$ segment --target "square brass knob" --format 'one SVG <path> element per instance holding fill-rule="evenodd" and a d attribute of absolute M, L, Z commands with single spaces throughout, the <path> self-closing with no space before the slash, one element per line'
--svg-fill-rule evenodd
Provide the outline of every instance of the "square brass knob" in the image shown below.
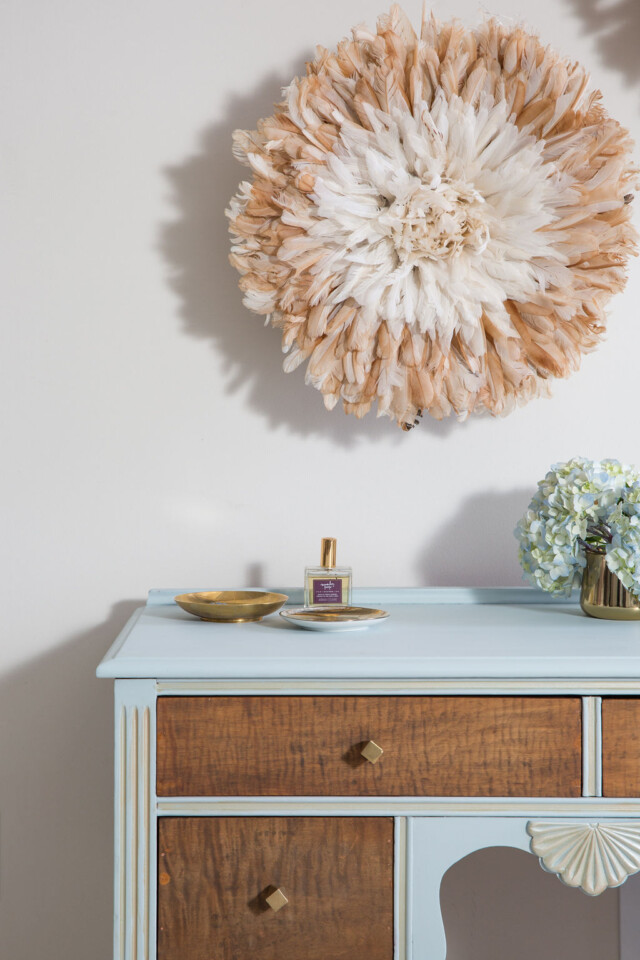
<path fill-rule="evenodd" d="M 288 899 L 280 888 L 278 888 L 265 898 L 266 902 L 273 911 L 277 912 L 289 902 Z"/>
<path fill-rule="evenodd" d="M 361 751 L 361 755 L 367 760 L 373 764 L 377 762 L 384 752 L 382 748 L 370 739 Z"/>

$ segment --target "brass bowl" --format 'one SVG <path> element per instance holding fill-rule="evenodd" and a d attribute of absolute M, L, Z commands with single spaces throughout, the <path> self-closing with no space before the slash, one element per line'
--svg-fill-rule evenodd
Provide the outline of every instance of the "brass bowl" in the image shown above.
<path fill-rule="evenodd" d="M 175 602 L 187 612 L 203 620 L 219 622 L 244 622 L 259 621 L 265 616 L 279 610 L 288 599 L 287 594 L 259 591 L 210 591 L 183 594 L 175 597 Z"/>

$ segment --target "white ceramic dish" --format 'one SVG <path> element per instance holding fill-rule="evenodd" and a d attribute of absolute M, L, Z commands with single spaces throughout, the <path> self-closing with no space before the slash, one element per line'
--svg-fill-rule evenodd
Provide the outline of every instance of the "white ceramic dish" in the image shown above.
<path fill-rule="evenodd" d="M 279 614 L 289 622 L 302 629 L 330 632 L 362 630 L 376 625 L 389 618 L 389 614 L 385 611 L 372 608 L 349 606 L 343 606 L 322 604 L 304 607 L 291 607 L 282 609 Z"/>

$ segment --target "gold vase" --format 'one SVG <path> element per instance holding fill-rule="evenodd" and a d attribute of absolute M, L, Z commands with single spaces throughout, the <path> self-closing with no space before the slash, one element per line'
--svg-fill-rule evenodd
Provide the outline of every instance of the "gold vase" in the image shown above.
<path fill-rule="evenodd" d="M 580 603 L 583 611 L 590 616 L 603 619 L 622 620 L 640 620 L 640 600 L 627 590 L 616 575 L 610 571 L 606 564 L 605 555 L 587 551 L 586 556 L 586 567 L 583 574 Z"/>

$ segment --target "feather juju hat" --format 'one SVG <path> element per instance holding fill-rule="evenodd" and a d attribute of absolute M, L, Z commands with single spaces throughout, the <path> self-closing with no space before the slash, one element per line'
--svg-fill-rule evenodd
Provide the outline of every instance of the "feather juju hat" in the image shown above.
<path fill-rule="evenodd" d="M 565 60 L 521 27 L 509 27 L 492 18 L 474 29 L 425 17 L 418 36 L 402 10 L 395 5 L 373 32 L 361 26 L 333 52 L 320 48 L 305 77 L 293 79 L 271 117 L 258 121 L 257 130 L 234 133 L 234 155 L 252 169 L 252 180 L 242 182 L 227 211 L 233 240 L 231 261 L 240 273 L 245 305 L 281 330 L 286 372 L 307 361 L 306 381 L 321 391 L 329 410 L 341 400 L 345 411 L 363 417 L 376 401 L 378 415 L 387 415 L 407 429 L 424 410 L 436 418 L 486 411 L 498 416 L 547 391 L 550 379 L 569 375 L 604 335 L 608 298 L 624 287 L 626 262 L 638 239 L 630 220 L 630 203 L 637 178 L 628 133 L 603 110 L 600 92 L 587 92 L 588 76 L 580 65 Z"/>

